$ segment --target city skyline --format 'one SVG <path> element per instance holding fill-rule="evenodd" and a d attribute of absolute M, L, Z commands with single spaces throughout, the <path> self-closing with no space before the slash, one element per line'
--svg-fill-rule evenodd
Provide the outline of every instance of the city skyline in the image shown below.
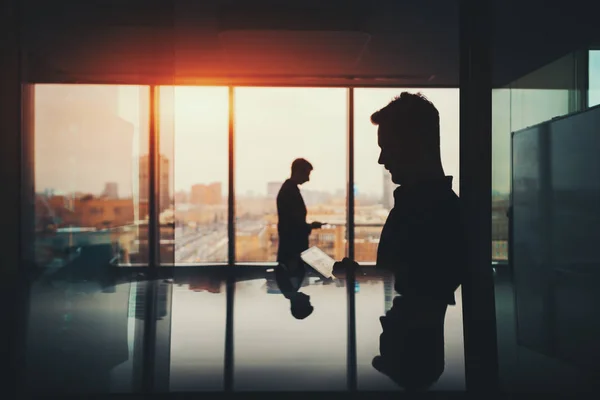
<path fill-rule="evenodd" d="M 335 192 L 346 187 L 346 139 L 347 133 L 346 90 L 342 88 L 328 89 L 318 88 L 236 88 L 235 162 L 236 192 L 266 194 L 265 183 L 269 181 L 283 181 L 289 177 L 291 162 L 298 157 L 308 158 L 315 168 L 305 188 Z M 166 155 L 174 154 L 174 191 L 186 189 L 196 182 L 228 181 L 228 89 L 224 87 L 161 87 L 161 130 L 160 151 Z M 355 182 L 359 191 L 381 196 L 382 190 L 376 180 L 380 176 L 376 135 L 377 128 L 370 123 L 370 114 L 384 106 L 403 90 L 389 89 L 357 89 L 355 96 Z M 455 176 L 455 190 L 458 190 L 458 89 L 405 89 L 413 92 L 422 91 L 440 110 L 441 126 L 441 151 L 447 174 Z M 123 117 L 137 122 L 139 97 L 136 87 L 122 87 L 120 110 Z"/>

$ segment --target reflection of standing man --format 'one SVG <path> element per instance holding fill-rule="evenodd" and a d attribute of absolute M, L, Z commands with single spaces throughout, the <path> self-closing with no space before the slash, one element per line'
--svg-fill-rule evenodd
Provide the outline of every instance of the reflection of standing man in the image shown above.
<path fill-rule="evenodd" d="M 300 292 L 301 287 L 305 286 L 306 272 L 305 264 L 296 259 L 285 264 L 278 265 L 275 270 L 275 276 L 277 284 L 283 296 L 290 301 L 290 309 L 293 316 L 297 319 L 303 319 L 309 316 L 313 311 L 313 307 L 310 302 L 310 297 L 304 293 Z"/>
<path fill-rule="evenodd" d="M 309 181 L 311 172 L 314 167 L 306 160 L 301 158 L 293 161 L 291 168 L 291 176 L 283 184 L 277 196 L 278 225 L 279 245 L 277 259 L 278 263 L 285 263 L 295 259 L 299 258 L 301 252 L 308 249 L 309 241 L 309 236 L 312 230 L 321 228 L 322 223 L 318 222 L 313 222 L 309 224 L 306 222 L 307 210 L 298 186 Z"/>

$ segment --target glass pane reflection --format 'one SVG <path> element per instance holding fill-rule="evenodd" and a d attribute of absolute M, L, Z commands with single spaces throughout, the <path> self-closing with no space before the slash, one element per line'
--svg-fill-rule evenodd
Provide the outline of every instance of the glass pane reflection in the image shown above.
<path fill-rule="evenodd" d="M 346 291 L 343 277 L 334 283 L 324 283 L 319 277 L 308 274 L 302 281 L 302 286 L 299 291 L 309 296 L 314 311 L 309 316 L 301 320 L 294 317 L 291 312 L 291 301 L 286 298 L 282 292 L 288 293 L 284 286 L 278 286 L 274 272 L 266 272 L 260 277 L 249 277 L 245 280 L 239 280 L 236 285 L 234 309 L 234 390 L 239 391 L 251 390 L 306 391 L 326 390 L 342 391 L 347 389 L 346 368 L 347 330 Z"/>
<path fill-rule="evenodd" d="M 173 296 L 170 344 L 171 348 L 170 391 L 218 391 L 223 390 L 224 380 L 224 355 L 226 320 L 226 295 L 225 279 L 216 274 L 206 274 L 187 278 L 175 279 L 173 290 Z"/>
<path fill-rule="evenodd" d="M 33 108 L 35 155 L 35 263 L 30 290 L 26 359 L 27 389 L 34 392 L 102 393 L 139 391 L 140 367 L 143 363 L 142 346 L 146 283 L 116 265 L 142 263 L 147 260 L 145 213 L 147 208 L 143 185 L 147 174 L 143 160 L 148 151 L 148 115 L 143 112 L 148 96 L 148 87 L 107 85 L 35 85 Z"/>
<path fill-rule="evenodd" d="M 109 275 L 105 274 L 106 281 L 76 277 L 76 271 L 84 269 L 87 263 L 74 262 L 70 267 L 66 267 L 52 276 L 45 277 L 32 285 L 27 343 L 28 386 L 35 393 L 61 392 L 78 393 L 135 392 L 137 366 L 141 360 L 140 346 L 143 335 L 143 294 L 145 286 L 143 282 L 112 283 Z"/>

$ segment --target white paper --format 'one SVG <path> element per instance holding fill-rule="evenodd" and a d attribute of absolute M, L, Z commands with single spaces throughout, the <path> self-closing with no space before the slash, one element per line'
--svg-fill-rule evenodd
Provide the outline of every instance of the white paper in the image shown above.
<path fill-rule="evenodd" d="M 307 250 L 301 253 L 302 260 L 326 278 L 334 278 L 332 273 L 335 260 L 328 256 L 327 254 L 317 247 L 312 247 Z"/>

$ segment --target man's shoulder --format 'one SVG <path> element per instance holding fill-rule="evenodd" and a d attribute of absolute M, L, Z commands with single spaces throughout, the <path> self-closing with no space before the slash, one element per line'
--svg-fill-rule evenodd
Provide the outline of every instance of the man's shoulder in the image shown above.
<path fill-rule="evenodd" d="M 281 193 L 285 193 L 288 190 L 289 186 L 287 182 L 289 181 L 285 180 L 281 185 L 279 189 L 278 194 L 279 196 Z"/>
<path fill-rule="evenodd" d="M 296 185 L 289 179 L 288 179 L 284 181 L 281 186 L 280 191 L 283 190 L 288 190 L 296 187 Z"/>
<path fill-rule="evenodd" d="M 286 193 L 290 193 L 299 192 L 299 190 L 296 184 L 290 180 L 288 178 L 282 185 L 279 191 L 279 194 Z"/>

